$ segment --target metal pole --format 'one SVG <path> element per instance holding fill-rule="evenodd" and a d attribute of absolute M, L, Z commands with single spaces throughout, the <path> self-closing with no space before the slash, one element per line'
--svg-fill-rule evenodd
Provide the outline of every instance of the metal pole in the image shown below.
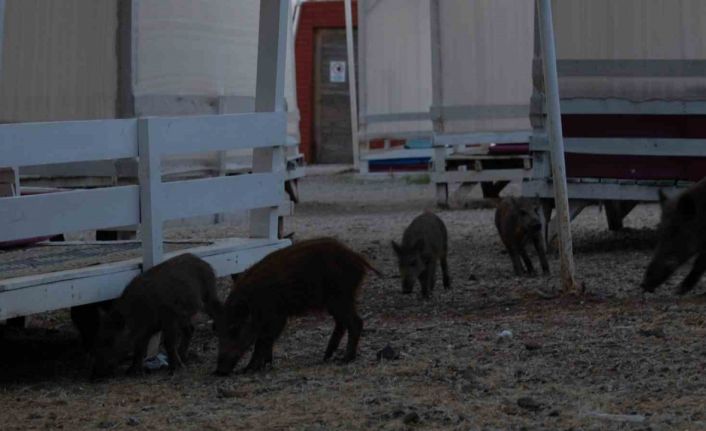
<path fill-rule="evenodd" d="M 5 5 L 5 0 L 0 0 L 0 77 L 2 76 L 3 54 L 4 41 Z M 13 181 L 12 189 L 11 193 L 17 196 L 21 195 L 20 194 L 20 185 L 19 168 L 15 166 L 16 167 L 9 167 L 12 171 Z"/>
<path fill-rule="evenodd" d="M 556 48 L 554 35 L 551 0 L 538 0 L 540 32 L 545 84 L 547 115 L 547 131 L 551 152 L 551 160 L 554 190 L 555 206 L 557 210 L 557 219 L 559 230 L 559 243 L 562 288 L 566 292 L 577 292 L 577 286 L 574 275 L 575 271 L 573 257 L 565 162 L 564 155 L 564 149 L 556 59 Z"/>
<path fill-rule="evenodd" d="M 358 119 L 357 96 L 355 57 L 353 38 L 352 11 L 352 0 L 345 0 L 345 12 L 346 32 L 347 46 L 349 87 L 351 118 L 351 128 L 353 152 L 354 169 L 358 170 L 360 165 L 360 149 L 358 141 Z"/>

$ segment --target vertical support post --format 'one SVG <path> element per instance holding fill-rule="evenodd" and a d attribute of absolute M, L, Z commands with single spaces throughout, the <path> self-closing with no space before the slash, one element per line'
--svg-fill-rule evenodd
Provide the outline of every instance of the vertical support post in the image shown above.
<path fill-rule="evenodd" d="M 4 38 L 4 34 L 5 0 L 0 0 L 0 78 L 2 75 L 3 56 Z M 8 174 L 11 169 L 12 183 L 8 186 L 11 190 L 11 195 L 20 195 L 20 182 L 19 171 L 18 167 L 12 167 L 8 170 Z M 4 170 L 1 167 L 0 170 Z"/>
<path fill-rule="evenodd" d="M 444 209 L 449 208 L 449 194 L 448 190 L 449 184 L 445 182 L 446 178 L 445 172 L 446 172 L 446 146 L 434 146 L 434 160 L 433 165 L 435 182 L 437 206 Z"/>
<path fill-rule="evenodd" d="M 440 7 L 439 0 L 430 0 L 429 4 L 430 28 L 431 68 L 432 98 L 432 105 L 431 109 L 433 130 L 432 138 L 434 151 L 434 161 L 433 163 L 436 193 L 437 206 L 440 208 L 449 208 L 449 196 L 448 183 L 444 182 L 446 179 L 446 162 L 447 152 L 445 146 L 441 146 L 436 143 L 436 136 L 444 132 L 444 124 L 441 107 L 443 103 L 442 70 L 441 49 Z M 435 111 L 439 113 L 438 116 L 434 116 Z"/>
<path fill-rule="evenodd" d="M 21 190 L 20 177 L 19 168 L 18 167 L 14 167 L 12 168 L 14 179 L 14 195 L 16 196 L 20 196 L 21 194 Z"/>
<path fill-rule="evenodd" d="M 430 0 L 430 31 L 431 67 L 432 99 L 432 121 L 434 134 L 443 133 L 444 129 L 443 111 L 441 107 L 443 103 L 442 61 L 441 54 L 441 36 L 440 9 L 439 0 Z M 434 112 L 439 112 L 438 116 L 433 116 Z"/>
<path fill-rule="evenodd" d="M 116 51 L 118 63 L 117 91 L 116 104 L 116 113 L 118 118 L 132 118 L 135 114 L 133 73 L 134 57 L 134 33 L 135 17 L 136 11 L 134 7 L 134 0 L 118 0 L 117 4 L 118 12 L 118 25 L 116 39 Z"/>
<path fill-rule="evenodd" d="M 2 65 L 4 41 L 4 34 L 5 0 L 0 0 L 0 73 L 2 70 Z"/>
<path fill-rule="evenodd" d="M 289 0 L 260 0 L 257 72 L 255 112 L 284 112 L 285 84 L 285 71 L 289 6 Z M 284 193 L 284 174 L 285 166 L 284 147 L 286 143 L 286 127 L 282 131 L 282 141 L 279 147 L 253 149 L 253 173 L 264 172 L 278 172 L 282 174 L 281 192 Z M 250 237 L 276 239 L 278 235 L 278 207 L 265 208 L 250 210 Z"/>
<path fill-rule="evenodd" d="M 366 57 L 366 20 L 367 0 L 358 0 L 357 4 L 358 40 L 358 76 L 358 125 L 358 144 L 360 165 L 358 167 L 359 174 L 367 174 L 369 170 L 368 161 L 363 161 L 361 157 L 369 152 L 369 142 L 365 136 L 367 129 L 366 117 L 367 111 Z"/>
<path fill-rule="evenodd" d="M 350 96 L 350 107 L 351 127 L 353 154 L 354 169 L 358 171 L 360 164 L 360 149 L 358 139 L 358 114 L 357 99 L 356 70 L 355 53 L 353 39 L 352 8 L 352 0 L 344 0 L 346 32 L 348 68 L 349 96 Z"/>
<path fill-rule="evenodd" d="M 218 167 L 218 172 L 217 176 L 221 177 L 226 176 L 227 172 L 227 151 L 219 151 L 216 155 Z M 225 110 L 224 105 L 225 102 L 223 97 L 219 97 L 217 104 L 217 115 L 223 115 Z M 214 223 L 218 224 L 223 222 L 225 218 L 225 214 L 221 213 L 216 213 L 218 214 L 214 214 Z"/>
<path fill-rule="evenodd" d="M 578 291 L 575 275 L 570 224 L 570 210 L 569 206 L 564 153 L 563 134 L 561 118 L 558 76 L 556 60 L 556 48 L 554 34 L 551 0 L 538 0 L 540 31 L 548 118 L 547 123 L 547 129 L 551 152 L 551 159 L 555 200 L 559 233 L 559 243 L 562 288 L 566 292 L 574 292 Z"/>
<path fill-rule="evenodd" d="M 158 142 L 152 142 L 150 130 L 150 120 L 142 117 L 138 122 L 138 141 L 139 163 L 138 175 L 140 188 L 140 204 L 143 259 L 143 272 L 160 263 L 163 258 L 163 226 L 161 214 L 162 203 L 161 182 L 161 160 Z"/>

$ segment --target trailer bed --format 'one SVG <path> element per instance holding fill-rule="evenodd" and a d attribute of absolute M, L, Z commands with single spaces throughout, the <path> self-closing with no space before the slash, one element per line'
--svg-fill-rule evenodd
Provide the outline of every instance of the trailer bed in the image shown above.
<path fill-rule="evenodd" d="M 31 247 L 0 252 L 0 320 L 89 303 L 117 298 L 132 278 L 141 273 L 142 253 L 140 241 L 44 243 Z M 291 244 L 289 240 L 229 238 L 210 241 L 164 241 L 165 259 L 182 253 L 189 252 L 201 257 L 211 265 L 218 276 L 224 276 L 243 271 L 270 253 Z"/>

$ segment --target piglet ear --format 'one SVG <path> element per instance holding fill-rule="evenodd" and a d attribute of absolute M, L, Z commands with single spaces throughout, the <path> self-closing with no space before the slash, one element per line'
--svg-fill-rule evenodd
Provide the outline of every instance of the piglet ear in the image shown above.
<path fill-rule="evenodd" d="M 697 212 L 696 203 L 691 195 L 687 194 L 683 194 L 678 200 L 677 204 L 677 208 L 680 214 L 681 214 L 685 217 L 690 218 L 695 216 Z"/>

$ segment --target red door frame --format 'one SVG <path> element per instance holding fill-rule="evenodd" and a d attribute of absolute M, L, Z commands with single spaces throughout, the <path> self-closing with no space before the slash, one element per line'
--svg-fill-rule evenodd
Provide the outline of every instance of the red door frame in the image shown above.
<path fill-rule="evenodd" d="M 299 19 L 295 43 L 295 57 L 298 105 L 300 114 L 300 149 L 307 161 L 312 162 L 314 153 L 313 131 L 314 123 L 314 95 L 315 85 L 314 80 L 315 38 L 316 30 L 324 28 L 345 29 L 345 21 L 344 2 L 340 0 L 332 1 L 308 2 L 300 4 Z M 357 2 L 353 0 L 353 26 L 357 28 Z"/>

